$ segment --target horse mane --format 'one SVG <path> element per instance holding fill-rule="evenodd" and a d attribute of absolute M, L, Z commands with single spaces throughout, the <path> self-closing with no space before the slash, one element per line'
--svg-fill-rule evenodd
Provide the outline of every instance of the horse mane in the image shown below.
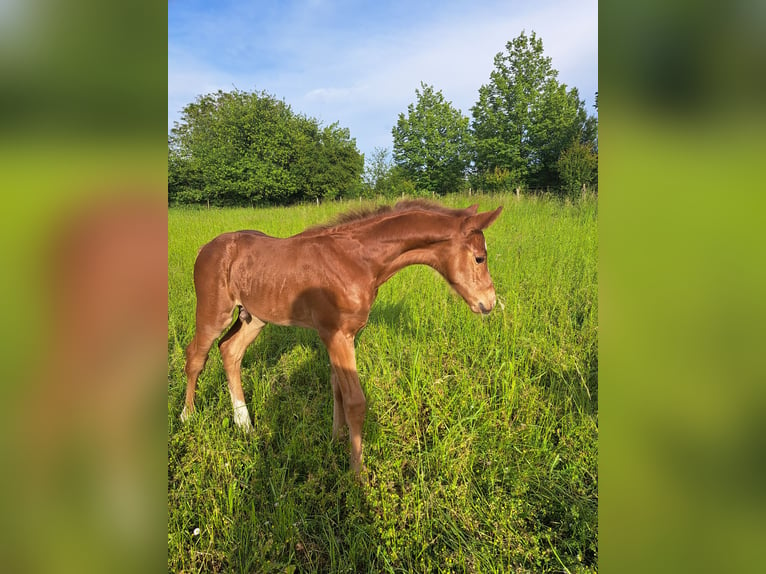
<path fill-rule="evenodd" d="M 390 213 L 395 213 L 411 211 L 426 211 L 450 215 L 454 215 L 457 210 L 444 207 L 435 202 L 419 199 L 413 200 L 401 200 L 392 206 L 386 205 L 368 208 L 362 208 L 352 209 L 338 215 L 328 222 L 309 227 L 303 233 L 328 230 L 360 222 L 366 222 Z"/>

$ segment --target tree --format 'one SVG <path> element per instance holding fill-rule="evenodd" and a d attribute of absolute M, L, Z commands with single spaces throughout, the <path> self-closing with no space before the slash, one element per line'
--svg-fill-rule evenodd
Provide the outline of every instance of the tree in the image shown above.
<path fill-rule="evenodd" d="M 393 155 L 395 164 L 399 167 L 404 175 L 412 180 L 421 192 L 442 194 L 458 190 L 465 184 L 465 175 L 470 159 L 470 142 L 469 119 L 445 100 L 441 91 L 435 92 L 433 87 L 421 82 L 421 90 L 416 90 L 417 103 L 408 105 L 407 115 L 399 114 L 397 123 L 393 130 Z"/>
<path fill-rule="evenodd" d="M 382 182 L 390 171 L 392 165 L 389 159 L 389 152 L 388 148 L 375 147 L 369 158 L 365 158 L 365 167 L 363 175 L 363 180 L 366 187 L 373 191 Z"/>
<path fill-rule="evenodd" d="M 590 144 L 585 144 L 579 141 L 574 141 L 561 155 L 557 163 L 557 169 L 558 169 L 564 192 L 570 196 L 575 196 L 585 187 L 589 186 L 594 182 L 597 168 L 597 156 Z"/>
<path fill-rule="evenodd" d="M 169 144 L 169 198 L 178 201 L 207 201 L 215 205 L 262 204 L 267 203 L 288 204 L 305 199 L 331 198 L 342 194 L 357 183 L 363 167 L 363 159 L 348 131 L 333 124 L 324 128 L 315 120 L 293 112 L 289 105 L 264 92 L 219 92 L 201 96 L 183 109 L 181 120 L 173 127 Z M 187 182 L 187 191 L 183 193 L 179 177 Z M 193 183 L 197 188 L 188 188 Z"/>
<path fill-rule="evenodd" d="M 402 194 L 415 195 L 416 191 L 412 182 L 408 179 L 400 168 L 394 164 L 388 148 L 380 148 L 376 147 L 366 161 L 365 170 L 363 176 L 363 196 L 368 197 L 382 196 L 388 198 L 398 197 Z"/>
<path fill-rule="evenodd" d="M 187 159 L 182 156 L 176 146 L 175 147 L 169 139 L 168 152 L 168 199 L 169 203 L 187 203 L 200 202 L 202 199 L 201 191 L 202 187 L 202 179 L 198 173 Z"/>
<path fill-rule="evenodd" d="M 544 57 L 542 40 L 533 32 L 528 37 L 523 31 L 520 36 L 506 44 L 506 51 L 498 53 L 494 60 L 495 69 L 491 72 L 490 81 L 479 89 L 479 100 L 472 109 L 472 131 L 475 142 L 475 168 L 479 174 L 493 174 L 505 169 L 514 185 L 544 187 L 559 185 L 557 162 L 562 152 L 574 140 L 590 144 L 595 137 L 595 123 L 588 118 L 576 88 L 569 89 L 557 80 L 558 72 L 552 68 L 550 57 Z"/>
<path fill-rule="evenodd" d="M 300 176 L 304 191 L 302 199 L 329 199 L 356 194 L 361 183 L 360 178 L 365 160 L 357 150 L 355 142 L 347 128 L 340 128 L 337 122 L 323 128 L 317 126 L 309 130 L 310 135 L 303 143 L 293 166 L 294 172 Z"/>
<path fill-rule="evenodd" d="M 365 167 L 363 175 L 363 180 L 365 188 L 365 196 L 371 197 L 380 193 L 386 194 L 382 191 L 390 178 L 391 171 L 393 166 L 389 154 L 388 148 L 383 148 L 375 147 L 369 158 L 365 158 Z"/>

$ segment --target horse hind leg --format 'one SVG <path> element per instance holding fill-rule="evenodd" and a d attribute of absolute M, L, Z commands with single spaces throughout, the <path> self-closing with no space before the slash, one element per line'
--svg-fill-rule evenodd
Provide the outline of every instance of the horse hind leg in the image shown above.
<path fill-rule="evenodd" d="M 219 342 L 219 347 L 228 382 L 228 386 L 232 402 L 235 424 L 247 433 L 252 430 L 250 418 L 242 388 L 241 379 L 241 363 L 246 349 L 256 338 L 266 323 L 251 315 L 241 306 L 239 316 L 232 327 Z"/>
<path fill-rule="evenodd" d="M 194 411 L 194 397 L 199 376 L 205 365 L 212 345 L 231 321 L 231 309 L 225 310 L 221 309 L 211 313 L 205 313 L 198 308 L 195 335 L 186 349 L 186 359 L 185 370 L 187 381 L 185 404 L 181 416 L 181 421 L 186 421 Z"/>

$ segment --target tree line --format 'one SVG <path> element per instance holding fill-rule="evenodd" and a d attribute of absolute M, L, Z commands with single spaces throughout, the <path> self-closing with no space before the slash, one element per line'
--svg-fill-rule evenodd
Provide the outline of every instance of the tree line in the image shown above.
<path fill-rule="evenodd" d="M 301 201 L 343 197 L 447 194 L 469 188 L 479 191 L 506 191 L 524 189 L 543 189 L 562 194 L 574 194 L 597 185 L 598 130 L 597 117 L 588 115 L 576 89 L 560 83 L 549 57 L 544 56 L 542 40 L 533 32 L 528 36 L 523 32 L 496 55 L 489 81 L 479 88 L 479 97 L 468 118 L 447 101 L 441 91 L 423 83 L 416 90 L 416 100 L 401 114 L 392 130 L 393 150 L 376 148 L 366 162 L 349 131 L 335 123 L 328 126 L 294 111 L 287 103 L 265 92 L 221 91 L 201 96 L 184 108 L 168 139 L 168 194 L 170 204 L 207 203 L 214 205 L 292 204 Z"/>

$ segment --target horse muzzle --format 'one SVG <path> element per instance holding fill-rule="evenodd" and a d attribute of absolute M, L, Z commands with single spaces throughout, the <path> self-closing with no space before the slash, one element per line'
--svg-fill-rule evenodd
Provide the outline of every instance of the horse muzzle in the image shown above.
<path fill-rule="evenodd" d="M 493 290 L 490 295 L 483 300 L 479 300 L 475 305 L 471 305 L 472 312 L 479 313 L 486 315 L 492 311 L 496 304 L 496 296 Z"/>

